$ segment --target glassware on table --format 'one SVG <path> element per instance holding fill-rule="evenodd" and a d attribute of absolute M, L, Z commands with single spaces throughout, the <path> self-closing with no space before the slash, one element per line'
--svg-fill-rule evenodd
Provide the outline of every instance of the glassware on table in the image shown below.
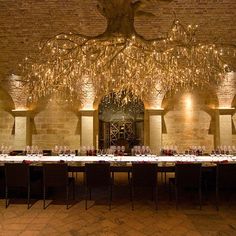
<path fill-rule="evenodd" d="M 42 149 L 39 149 L 38 156 L 41 157 L 43 156 L 43 152 Z"/>
<path fill-rule="evenodd" d="M 59 156 L 63 156 L 64 153 L 63 146 L 60 146 L 59 149 L 58 154 Z"/>
<path fill-rule="evenodd" d="M 73 149 L 70 150 L 70 155 L 72 158 L 75 157 L 75 150 Z"/>
<path fill-rule="evenodd" d="M 146 146 L 146 155 L 151 155 L 151 150 L 149 146 Z"/>
<path fill-rule="evenodd" d="M 123 153 L 124 155 L 125 151 L 125 146 L 121 146 L 121 150 Z"/>
<path fill-rule="evenodd" d="M 31 155 L 31 147 L 29 145 L 25 147 L 27 148 L 25 149 L 26 153 L 27 156 Z"/>
<path fill-rule="evenodd" d="M 59 153 L 59 149 L 60 150 L 58 145 L 55 145 L 53 149 L 52 148 L 52 153 L 56 155 L 60 154 Z"/>

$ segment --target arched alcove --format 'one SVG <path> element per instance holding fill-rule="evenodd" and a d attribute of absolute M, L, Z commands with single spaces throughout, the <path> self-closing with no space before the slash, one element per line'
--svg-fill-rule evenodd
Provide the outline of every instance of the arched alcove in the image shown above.
<path fill-rule="evenodd" d="M 139 99 L 128 99 L 125 94 L 122 96 L 117 97 L 115 93 L 112 93 L 102 98 L 98 108 L 99 120 L 99 148 L 106 148 L 112 145 L 122 145 L 126 146 L 127 151 L 134 145 L 142 145 L 144 137 L 144 106 L 143 102 Z"/>
<path fill-rule="evenodd" d="M 214 113 L 215 109 L 218 105 L 217 98 L 213 91 L 208 90 L 202 90 L 200 91 L 182 92 L 175 94 L 171 96 L 165 97 L 162 104 L 164 109 L 163 124 L 162 145 L 165 146 L 174 145 L 178 146 L 179 151 L 183 151 L 187 149 L 191 146 L 205 146 L 207 151 L 211 151 L 214 147 L 216 127 L 216 122 Z"/>

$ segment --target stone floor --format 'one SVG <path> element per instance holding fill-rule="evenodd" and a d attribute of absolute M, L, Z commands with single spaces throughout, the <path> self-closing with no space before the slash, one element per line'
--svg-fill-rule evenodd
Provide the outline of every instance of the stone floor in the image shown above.
<path fill-rule="evenodd" d="M 47 202 L 51 204 L 44 211 L 42 208 L 42 200 L 35 201 L 31 208 L 28 211 L 25 201 L 14 200 L 6 210 L 5 208 L 5 202 L 2 198 L 0 201 L 0 235 L 41 235 L 50 236 L 57 235 L 80 236 L 86 235 L 97 236 L 136 236 L 159 235 L 168 236 L 189 235 L 193 236 L 202 235 L 206 236 L 215 235 L 223 236 L 226 235 L 236 236 L 236 204 L 226 201 L 223 202 L 218 212 L 215 210 L 214 201 L 204 199 L 202 211 L 195 202 L 185 200 L 181 202 L 181 206 L 177 211 L 174 202 L 168 201 L 168 194 L 165 187 L 160 188 L 160 193 L 159 208 L 156 212 L 153 202 L 149 200 L 148 194 L 140 195 L 136 198 L 134 211 L 131 210 L 131 205 L 129 199 L 129 192 L 126 185 L 120 185 L 114 188 L 114 199 L 111 212 L 106 204 L 106 196 L 105 192 L 98 190 L 92 193 L 92 199 L 96 199 L 96 201 L 89 201 L 89 209 L 85 211 L 84 192 L 83 188 L 80 184 L 77 188 L 77 199 L 72 204 L 68 211 L 62 201 Z"/>

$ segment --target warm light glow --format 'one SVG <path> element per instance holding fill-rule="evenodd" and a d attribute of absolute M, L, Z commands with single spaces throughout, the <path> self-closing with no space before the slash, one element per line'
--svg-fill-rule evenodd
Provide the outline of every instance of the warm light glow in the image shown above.
<path fill-rule="evenodd" d="M 62 33 L 45 42 L 39 47 L 39 53 L 35 58 L 27 57 L 21 67 L 24 75 L 24 79 L 29 86 L 29 95 L 33 101 L 55 93 L 59 96 L 65 98 L 69 101 L 78 101 L 82 103 L 86 95 L 83 89 L 85 75 L 91 79 L 91 86 L 96 96 L 107 94 L 112 92 L 122 96 L 127 92 L 127 100 L 137 97 L 143 100 L 147 96 L 154 94 L 161 89 L 163 91 L 177 91 L 181 88 L 186 88 L 201 87 L 212 83 L 216 83 L 229 68 L 221 56 L 234 49 L 230 47 L 222 47 L 213 43 L 204 44 L 198 43 L 195 35 L 198 27 L 190 25 L 186 28 L 178 21 L 174 21 L 172 26 L 166 38 L 160 40 L 147 41 L 137 35 L 130 36 L 122 35 L 111 35 L 105 38 L 102 37 L 92 38 L 73 33 L 67 34 Z"/>
<path fill-rule="evenodd" d="M 193 105 L 192 97 L 191 94 L 187 94 L 185 97 L 185 107 L 187 110 L 191 110 Z"/>
<path fill-rule="evenodd" d="M 21 112 L 29 111 L 29 109 L 22 107 L 20 107 L 16 109 L 11 110 L 14 112 L 18 111 Z"/>
<path fill-rule="evenodd" d="M 94 110 L 93 105 L 90 104 L 86 104 L 79 110 L 84 111 L 94 111 L 95 109 Z"/>

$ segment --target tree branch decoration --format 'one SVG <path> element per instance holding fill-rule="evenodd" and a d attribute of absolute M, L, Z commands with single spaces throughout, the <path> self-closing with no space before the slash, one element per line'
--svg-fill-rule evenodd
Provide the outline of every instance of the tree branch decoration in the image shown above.
<path fill-rule="evenodd" d="M 201 43 L 196 40 L 198 25 L 192 26 L 190 25 L 186 27 L 177 20 L 174 21 L 169 31 L 165 37 L 150 40 L 146 40 L 136 32 L 134 25 L 134 19 L 135 15 L 143 11 L 144 4 L 149 4 L 154 1 L 128 0 L 98 0 L 97 7 L 99 11 L 107 20 L 107 28 L 104 33 L 95 37 L 89 37 L 84 35 L 72 33 L 60 33 L 54 37 L 40 43 L 38 57 L 30 58 L 25 58 L 24 62 L 20 65 L 22 68 L 23 78 L 29 87 L 29 101 L 36 101 L 42 97 L 55 94 L 69 102 L 79 102 L 83 103 L 84 93 L 83 87 L 85 82 L 84 77 L 89 78 L 92 87 L 96 96 L 113 93 L 124 98 L 124 92 L 128 95 L 124 102 L 135 98 L 144 100 L 146 96 L 154 95 L 161 91 L 166 92 L 170 91 L 175 92 L 182 88 L 187 88 L 200 87 L 219 82 L 230 68 L 226 62 L 230 57 L 235 59 L 236 49 L 235 45 L 225 45 L 213 43 Z"/>

